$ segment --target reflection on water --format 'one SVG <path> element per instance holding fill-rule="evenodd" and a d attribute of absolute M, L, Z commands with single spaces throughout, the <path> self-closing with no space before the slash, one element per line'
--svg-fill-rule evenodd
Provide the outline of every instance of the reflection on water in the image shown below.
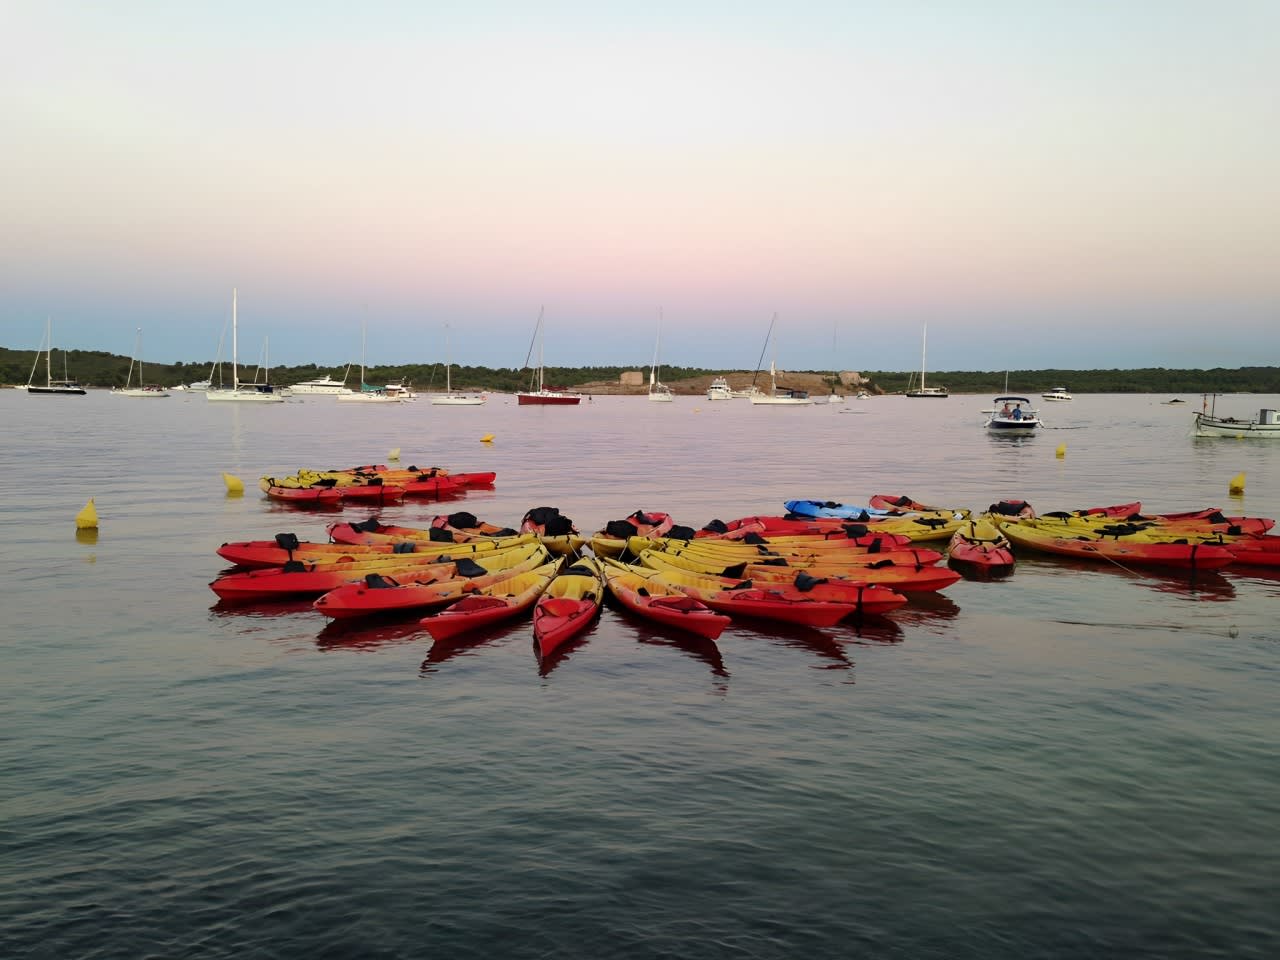
<path fill-rule="evenodd" d="M 789 498 L 858 502 L 881 490 L 905 490 L 924 502 L 976 508 L 1010 497 L 1049 507 L 1145 501 L 1154 512 L 1222 504 L 1230 477 L 1247 470 L 1248 492 L 1231 513 L 1280 517 L 1280 445 L 1189 440 L 1190 412 L 1150 404 L 1150 398 L 1080 396 L 1054 419 L 1075 430 L 1067 457 L 1055 460 L 1056 436 L 994 441 L 964 408 L 884 396 L 854 418 L 823 407 L 773 417 L 748 404 L 603 398 L 570 410 L 529 409 L 496 397 L 474 420 L 423 403 L 389 411 L 319 401 L 256 409 L 205 403 L 124 405 L 101 394 L 55 408 L 0 390 L 0 468 L 23 478 L 22 496 L 0 497 L 0 573 L 7 578 L 0 669 L 7 684 L 0 764 L 15 774 L 0 851 L 7 956 L 421 955 L 586 958 L 665 955 L 838 956 L 841 944 L 873 941 L 883 957 L 1266 956 L 1280 933 L 1262 878 L 1277 876 L 1274 737 L 1280 718 L 1275 692 L 1277 571 L 1230 569 L 1194 578 L 1027 556 L 1005 582 L 961 581 L 889 614 L 816 631 L 737 621 L 713 645 L 608 611 L 586 636 L 532 669 L 528 619 L 473 639 L 432 643 L 416 622 L 335 625 L 302 601 L 209 609 L 218 544 L 289 532 L 323 542 L 334 515 L 223 495 L 222 470 L 246 477 L 379 461 L 395 446 L 405 461 L 498 472 L 495 488 L 462 496 L 458 505 L 495 524 L 514 525 L 531 505 L 554 504 L 588 531 L 642 506 L 688 522 L 778 513 Z M 92 495 L 106 524 L 96 545 L 67 539 L 70 515 Z M 375 511 L 386 522 L 420 526 L 440 504 L 415 500 Z"/>

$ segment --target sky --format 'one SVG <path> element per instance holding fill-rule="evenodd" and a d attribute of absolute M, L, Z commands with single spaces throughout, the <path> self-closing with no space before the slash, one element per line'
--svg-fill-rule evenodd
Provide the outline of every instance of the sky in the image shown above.
<path fill-rule="evenodd" d="M 237 297 L 241 362 L 256 362 L 268 337 L 272 364 L 342 365 L 365 354 L 368 364 L 440 361 L 523 367 L 541 311 L 547 365 L 647 365 L 659 343 L 663 364 L 749 370 L 775 357 L 780 369 L 910 370 L 919 368 L 926 325 L 929 370 L 1280 365 L 1280 3 L 1269 0 L 787 2 L 389 3 L 0 0 L 0 346 L 36 349 L 50 320 L 56 346 L 131 353 L 139 327 L 148 361 L 211 361 Z"/>

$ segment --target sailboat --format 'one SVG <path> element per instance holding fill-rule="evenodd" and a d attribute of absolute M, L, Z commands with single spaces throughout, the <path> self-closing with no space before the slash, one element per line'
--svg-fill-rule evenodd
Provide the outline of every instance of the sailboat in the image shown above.
<path fill-rule="evenodd" d="M 770 389 L 768 393 L 759 392 L 751 396 L 750 400 L 753 405 L 786 405 L 790 406 L 807 405 L 812 405 L 813 401 L 807 391 L 790 389 L 778 390 L 776 382 L 776 338 L 773 333 L 777 318 L 776 313 L 771 321 L 766 340 L 766 346 L 771 336 L 773 340 L 774 353 L 770 366 Z"/>
<path fill-rule="evenodd" d="M 543 346 L 542 342 L 543 324 L 543 312 L 541 309 L 534 334 L 534 339 L 538 348 L 538 364 L 532 375 L 530 390 L 517 392 L 518 405 L 578 405 L 581 400 L 581 394 L 546 389 L 544 381 Z M 526 367 L 532 353 L 533 343 L 526 358 Z M 532 389 L 536 382 L 536 390 Z"/>
<path fill-rule="evenodd" d="M 449 326 L 446 322 L 445 328 L 446 350 L 446 393 L 432 397 L 431 401 L 432 405 L 468 406 L 485 404 L 487 397 L 482 394 L 453 393 L 451 386 L 451 356 Z"/>
<path fill-rule="evenodd" d="M 51 320 L 48 319 L 46 332 L 47 348 L 44 352 L 46 361 L 46 384 L 42 386 L 35 383 L 35 375 L 41 350 L 37 351 L 31 374 L 25 389 L 30 394 L 65 395 L 85 395 L 86 391 L 79 383 L 66 377 L 66 373 L 64 368 L 64 380 L 53 380 L 51 374 L 51 357 L 52 351 Z M 41 346 L 46 346 L 42 341 Z"/>
<path fill-rule="evenodd" d="M 389 384 L 383 387 L 369 386 L 365 381 L 365 368 L 366 353 L 365 349 L 366 333 L 366 324 L 362 320 L 361 389 L 336 395 L 337 402 L 350 403 L 403 403 L 410 397 L 400 384 Z"/>
<path fill-rule="evenodd" d="M 218 388 L 205 390 L 206 399 L 211 402 L 237 402 L 284 403 L 286 398 L 282 394 L 275 392 L 270 385 L 252 385 L 240 383 L 238 373 L 238 339 L 237 292 L 233 288 L 232 333 L 232 389 Z"/>
<path fill-rule="evenodd" d="M 672 402 L 673 394 L 670 388 L 660 382 L 657 375 L 662 321 L 662 310 L 659 314 L 659 322 L 655 346 L 654 358 L 650 373 L 648 399 L 657 402 Z"/>
<path fill-rule="evenodd" d="M 137 327 L 135 342 L 134 355 L 131 362 L 124 388 L 111 390 L 113 395 L 135 398 L 156 398 L 171 396 L 162 386 L 144 384 L 143 367 L 140 350 L 142 329 Z M 132 386 L 132 380 L 135 364 L 138 372 L 138 383 L 136 387 Z"/>
<path fill-rule="evenodd" d="M 925 325 L 922 335 L 922 362 L 919 387 L 915 389 L 907 389 L 905 396 L 915 398 L 946 398 L 950 395 L 945 387 L 927 387 L 925 372 L 926 368 L 925 357 L 925 352 L 927 341 L 927 325 Z"/>

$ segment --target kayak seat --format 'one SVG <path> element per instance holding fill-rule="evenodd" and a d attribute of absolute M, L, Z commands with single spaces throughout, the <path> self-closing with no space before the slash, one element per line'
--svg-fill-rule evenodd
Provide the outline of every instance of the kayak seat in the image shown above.
<path fill-rule="evenodd" d="M 428 539 L 433 542 L 444 542 L 451 543 L 455 542 L 454 534 L 449 530 L 433 527 L 428 531 Z"/>
<path fill-rule="evenodd" d="M 392 554 L 407 554 L 416 552 L 416 544 L 410 541 L 403 541 L 394 544 L 392 547 Z"/>
<path fill-rule="evenodd" d="M 718 519 L 713 519 L 701 529 L 709 532 L 722 534 L 728 532 L 728 527 L 724 522 Z"/>
<path fill-rule="evenodd" d="M 470 558 L 464 557 L 455 562 L 455 569 L 459 577 L 473 578 L 487 575 L 488 571 L 483 567 Z"/>
<path fill-rule="evenodd" d="M 300 561 L 291 559 L 282 566 L 282 571 L 286 573 L 303 572 L 307 571 L 306 565 Z"/>
<path fill-rule="evenodd" d="M 692 527 L 678 525 L 674 525 L 665 533 L 668 539 L 687 541 L 694 539 L 696 535 L 696 531 Z"/>
<path fill-rule="evenodd" d="M 370 517 L 367 520 L 353 523 L 350 525 L 353 530 L 359 532 L 378 532 L 382 526 L 376 517 Z"/>
<path fill-rule="evenodd" d="M 398 582 L 391 578 L 375 573 L 370 573 L 365 576 L 365 583 L 367 588 L 372 589 L 387 589 L 399 586 Z"/>
<path fill-rule="evenodd" d="M 627 539 L 638 534 L 638 528 L 628 520 L 614 520 L 608 522 L 605 527 L 605 532 L 611 537 L 619 539 Z"/>
<path fill-rule="evenodd" d="M 465 511 L 461 511 L 450 514 L 446 518 L 447 525 L 456 528 L 465 529 L 474 528 L 480 525 L 478 519 L 473 513 Z"/>

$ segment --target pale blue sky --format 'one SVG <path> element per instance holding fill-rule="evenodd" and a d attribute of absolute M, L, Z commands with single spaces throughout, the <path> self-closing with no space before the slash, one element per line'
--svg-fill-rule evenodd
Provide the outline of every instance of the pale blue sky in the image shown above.
<path fill-rule="evenodd" d="M 273 360 L 335 364 L 358 358 L 361 320 L 367 320 L 369 362 L 440 358 L 444 322 L 452 324 L 454 362 L 520 365 L 540 306 L 548 312 L 548 363 L 640 363 L 650 356 L 659 305 L 665 310 L 664 361 L 718 367 L 753 367 L 772 313 L 780 314 L 782 368 L 910 369 L 919 364 L 920 325 L 928 322 L 931 369 L 1280 364 L 1280 190 L 1280 2 L 1134 2 L 1119 3 L 475 4 L 444 9 L 422 4 L 5 3 L 0 21 L 0 344 L 34 348 L 51 316 L 59 345 L 129 352 L 138 325 L 155 361 L 211 359 L 238 286 L 244 360 L 270 335 Z"/>

